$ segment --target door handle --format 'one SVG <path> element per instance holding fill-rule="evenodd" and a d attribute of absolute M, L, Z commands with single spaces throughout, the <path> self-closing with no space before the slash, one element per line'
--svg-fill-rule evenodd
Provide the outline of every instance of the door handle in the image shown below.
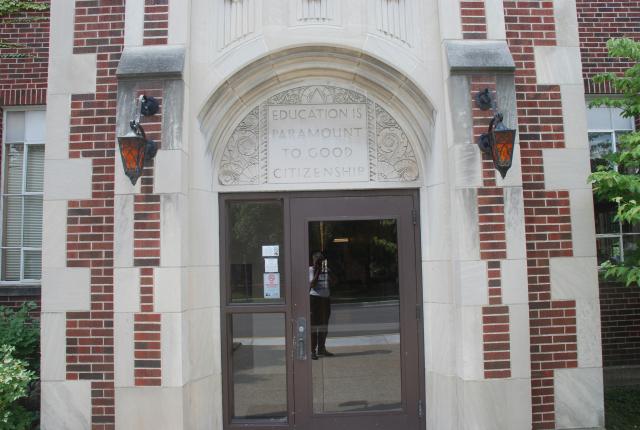
<path fill-rule="evenodd" d="M 296 322 L 295 336 L 296 352 L 296 359 L 301 360 L 306 360 L 307 358 L 306 338 L 307 338 L 306 331 L 307 333 L 307 322 L 305 317 L 299 317 Z"/>

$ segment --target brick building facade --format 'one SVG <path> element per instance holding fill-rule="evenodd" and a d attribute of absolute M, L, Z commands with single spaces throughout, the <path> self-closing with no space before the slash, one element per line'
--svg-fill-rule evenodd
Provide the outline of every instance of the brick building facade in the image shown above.
<path fill-rule="evenodd" d="M 42 428 L 74 428 L 234 428 L 235 424 L 271 425 L 280 428 L 353 428 L 374 423 L 391 428 L 603 429 L 602 366 L 638 365 L 640 305 L 634 291 L 603 283 L 598 290 L 589 167 L 585 96 L 611 92 L 592 83 L 593 73 L 624 70 L 630 64 L 608 60 L 604 45 L 609 37 L 639 37 L 640 3 L 636 1 L 456 1 L 379 0 L 349 4 L 333 0 L 190 0 L 53 0 L 50 13 L 29 14 L 44 19 L 25 24 L 14 16 L 0 20 L 0 39 L 29 46 L 31 57 L 0 61 L 0 107 L 9 112 L 23 106 L 47 106 L 41 289 L 33 283 L 2 282 L 0 303 L 42 299 Z M 301 316 L 313 320 L 292 287 L 307 271 L 295 266 L 297 248 L 311 252 L 311 241 L 301 249 L 292 238 L 304 198 L 345 199 L 373 205 L 376 196 L 392 198 L 415 191 L 413 210 L 396 218 L 400 240 L 406 219 L 414 218 L 416 243 L 411 256 L 396 250 L 400 266 L 414 258 L 416 310 L 406 304 L 405 275 L 399 275 L 399 293 L 382 299 L 340 297 L 342 284 L 335 285 L 328 345 L 337 355 L 312 362 L 295 355 L 308 344 L 288 335 Z M 279 246 L 277 300 L 267 300 L 265 249 L 252 266 L 248 256 L 234 261 L 237 230 L 231 204 L 225 201 L 282 203 L 284 234 Z M 159 143 L 159 152 L 134 186 L 124 174 L 116 138 L 127 133 L 141 93 L 159 101 L 159 113 L 140 120 L 148 138 Z M 503 180 L 475 144 L 496 112 L 479 108 L 475 96 L 487 88 L 506 126 L 519 131 L 514 165 Z M 325 161 L 278 134 L 277 126 L 292 130 L 297 141 L 327 144 Z M 386 353 L 402 377 L 377 373 L 375 357 Z M 304 140 L 314 131 L 306 125 L 313 108 L 326 114 L 310 123 L 331 138 Z M 262 292 L 239 303 L 234 281 Z M 398 320 L 385 321 L 385 306 L 397 306 Z M 357 243 L 355 238 L 333 236 L 330 243 Z M 266 315 L 284 315 L 281 331 Z M 355 267 L 355 247 L 341 256 Z M 343 379 L 343 388 L 332 388 L 332 372 Z M 316 165 L 294 154 L 302 148 Z M 388 397 L 398 383 L 397 403 Z M 349 151 L 349 165 L 337 159 Z M 377 272 L 370 266 L 365 285 Z M 298 381 L 310 381 L 309 392 Z M 361 309 L 381 309 L 377 315 Z"/>

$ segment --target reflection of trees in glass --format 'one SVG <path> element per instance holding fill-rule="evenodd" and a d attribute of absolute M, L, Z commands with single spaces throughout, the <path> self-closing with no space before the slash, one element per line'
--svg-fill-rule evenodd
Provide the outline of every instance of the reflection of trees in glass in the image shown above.
<path fill-rule="evenodd" d="M 398 297 L 398 256 L 396 220 L 354 220 L 352 221 L 337 221 L 311 222 L 309 228 L 310 254 L 322 249 L 323 244 L 332 278 L 332 298 L 338 301 L 365 301 L 394 299 Z"/>
<path fill-rule="evenodd" d="M 283 209 L 280 201 L 266 201 L 264 202 L 229 202 L 228 206 L 229 224 L 229 261 L 232 266 L 231 281 L 234 299 L 255 298 L 262 298 L 262 278 L 264 271 L 264 263 L 262 255 L 262 245 L 279 245 L 281 254 L 283 250 Z M 281 257 L 279 257 L 279 267 L 283 266 Z M 239 279 L 246 276 L 251 279 Z M 253 286 L 261 286 L 254 289 Z"/>

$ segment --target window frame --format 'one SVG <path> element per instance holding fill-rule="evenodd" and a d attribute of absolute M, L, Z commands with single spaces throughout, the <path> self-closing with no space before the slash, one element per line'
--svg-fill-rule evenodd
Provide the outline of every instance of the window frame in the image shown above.
<path fill-rule="evenodd" d="M 46 105 L 31 105 L 27 106 L 6 106 L 2 107 L 2 134 L 0 143 L 2 152 L 0 171 L 0 238 L 4 238 L 4 204 L 5 196 L 42 196 L 44 201 L 44 183 L 42 192 L 30 192 L 26 190 L 28 151 L 28 146 L 37 145 L 42 145 L 45 149 L 46 155 Z M 33 111 L 41 111 L 45 112 L 45 130 L 44 139 L 41 141 L 25 142 L 6 142 L 7 130 L 7 117 L 10 112 L 31 112 Z M 22 164 L 22 184 L 23 194 L 5 194 L 6 176 L 5 172 L 7 147 L 13 143 L 17 143 L 22 144 L 24 149 Z M 40 248 L 20 246 L 20 280 L 13 280 L 9 281 L 1 279 L 2 271 L 0 266 L 0 287 L 40 287 L 42 282 L 42 268 L 40 279 L 24 279 L 24 251 L 40 251 L 42 263 L 43 247 L 43 240 Z M 24 198 L 22 202 L 21 232 L 23 240 L 25 234 L 22 230 L 24 223 Z M 0 242 L 0 264 L 1 264 L 5 246 Z M 44 223 L 44 204 L 43 206 L 42 223 Z"/>
<path fill-rule="evenodd" d="M 590 133 L 607 133 L 611 135 L 611 153 L 617 153 L 617 133 L 622 132 L 633 132 L 637 131 L 635 118 L 631 120 L 631 129 L 618 129 L 614 128 L 613 114 L 616 108 L 608 107 L 604 106 L 599 109 L 607 109 L 609 112 L 611 128 L 606 129 L 600 128 L 591 128 L 587 117 L 587 140 L 588 148 L 591 154 L 591 145 L 589 137 Z M 598 233 L 596 228 L 595 238 L 597 243 L 598 239 L 617 239 L 618 244 L 620 251 L 620 262 L 624 261 L 625 245 L 624 236 L 635 236 L 640 238 L 640 233 L 625 233 L 623 230 L 623 223 L 619 221 L 612 221 L 617 224 L 618 228 L 616 233 Z M 587 111 L 590 109 L 588 105 L 592 98 L 586 98 Z M 594 219 L 596 214 L 596 203 L 594 199 Z M 615 98 L 615 95 L 610 95 L 611 98 Z M 615 166 L 617 171 L 618 166 Z"/>

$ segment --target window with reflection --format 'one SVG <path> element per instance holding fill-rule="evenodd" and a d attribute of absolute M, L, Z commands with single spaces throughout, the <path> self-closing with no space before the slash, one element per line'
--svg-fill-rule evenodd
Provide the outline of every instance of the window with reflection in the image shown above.
<path fill-rule="evenodd" d="M 228 241 L 228 300 L 232 303 L 254 303 L 258 302 L 279 303 L 284 302 L 284 239 L 283 202 L 279 200 L 266 200 L 262 201 L 227 201 L 228 221 L 227 233 Z"/>
<path fill-rule="evenodd" d="M 401 346 L 397 223 L 396 219 L 366 220 L 313 221 L 308 224 L 309 250 L 309 285 L 313 410 L 315 414 L 344 412 L 387 411 L 401 408 Z"/>
<path fill-rule="evenodd" d="M 619 262 L 625 259 L 625 254 L 636 251 L 640 242 L 640 227 L 618 222 L 614 219 L 617 209 L 616 204 L 609 202 L 602 202 L 594 201 L 596 232 L 596 237 L 598 264 L 609 260 Z M 599 166 L 606 165 L 610 163 L 606 158 L 607 155 L 618 151 L 622 135 L 634 131 L 634 118 L 624 118 L 621 114 L 621 109 L 602 107 L 588 109 L 588 132 L 591 160 L 591 170 L 596 171 Z"/>

